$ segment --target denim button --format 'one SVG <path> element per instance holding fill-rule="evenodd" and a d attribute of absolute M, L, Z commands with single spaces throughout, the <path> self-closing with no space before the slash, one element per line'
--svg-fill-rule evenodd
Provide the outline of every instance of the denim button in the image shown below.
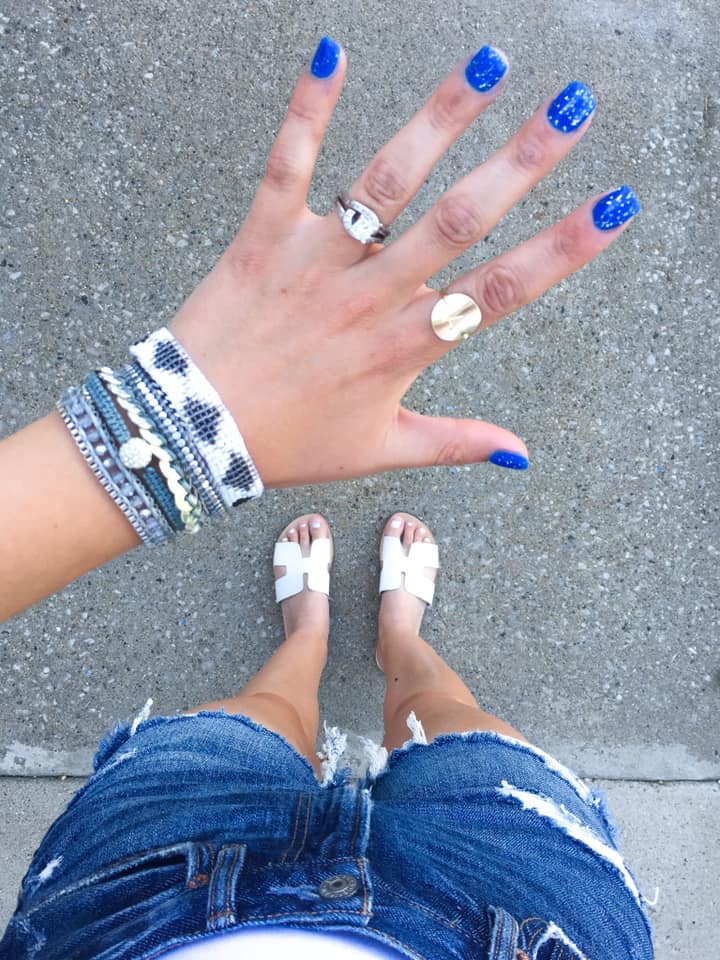
<path fill-rule="evenodd" d="M 325 880 L 320 884 L 319 891 L 320 896 L 327 899 L 334 899 L 352 896 L 357 890 L 359 885 L 357 880 L 354 876 L 341 874 L 329 878 Z"/>

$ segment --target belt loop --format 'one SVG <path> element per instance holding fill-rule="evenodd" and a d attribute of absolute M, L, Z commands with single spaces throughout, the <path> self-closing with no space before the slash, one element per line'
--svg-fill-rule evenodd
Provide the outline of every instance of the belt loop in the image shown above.
<path fill-rule="evenodd" d="M 216 863 L 211 876 L 208 900 L 208 930 L 221 930 L 236 924 L 237 918 L 234 912 L 236 882 L 242 872 L 244 866 L 247 848 L 245 844 L 231 844 L 223 847 L 219 850 Z"/>
<path fill-rule="evenodd" d="M 487 911 L 491 926 L 491 941 L 488 956 L 491 960 L 516 960 L 518 943 L 519 926 L 515 918 L 503 909 L 498 907 L 489 906 Z"/>
<path fill-rule="evenodd" d="M 209 884 L 213 863 L 213 848 L 208 842 L 196 842 L 191 844 L 188 860 L 188 871 L 186 885 L 188 889 L 195 889 Z"/>

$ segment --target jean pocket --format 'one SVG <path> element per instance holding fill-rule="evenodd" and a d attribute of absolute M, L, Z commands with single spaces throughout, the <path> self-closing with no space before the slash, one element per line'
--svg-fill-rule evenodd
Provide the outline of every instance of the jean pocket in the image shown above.
<path fill-rule="evenodd" d="M 75 960 L 84 960 L 101 954 L 109 958 L 115 956 L 114 947 L 123 943 L 127 947 L 166 927 L 178 913 L 178 901 L 209 882 L 213 852 L 208 844 L 187 842 L 147 850 L 112 863 L 72 884 L 55 891 L 43 899 L 40 889 L 34 892 L 31 906 L 15 915 L 5 936 L 14 936 L 15 950 L 6 955 L 21 960 L 53 960 L 71 957 Z M 5 939 L 0 946 L 0 958 L 4 957 Z"/>

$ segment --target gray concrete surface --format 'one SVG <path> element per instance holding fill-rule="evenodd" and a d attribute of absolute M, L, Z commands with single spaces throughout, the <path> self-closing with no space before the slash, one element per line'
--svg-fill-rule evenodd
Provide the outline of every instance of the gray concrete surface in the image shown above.
<path fill-rule="evenodd" d="M 707 955 L 707 944 L 712 942 L 720 903 L 715 879 L 720 872 L 720 846 L 704 842 L 707 825 L 717 818 L 720 790 L 718 783 L 639 783 L 616 781 L 599 781 L 594 784 L 605 791 L 621 835 L 622 850 L 648 900 L 657 902 L 650 912 L 656 950 L 656 960 L 686 960 Z M 44 832 L 82 782 L 78 779 L 24 778 L 0 778 L 0 803 L 4 812 L 0 822 L 0 930 L 4 927 L 14 908 L 18 889 L 26 866 Z"/>
<path fill-rule="evenodd" d="M 395 228 L 401 231 L 447 187 L 498 147 L 540 101 L 575 77 L 592 84 L 600 104 L 592 128 L 574 152 L 476 248 L 435 278 L 438 284 L 548 225 L 592 194 L 628 181 L 640 195 L 644 212 L 620 241 L 578 275 L 424 373 L 407 400 L 423 412 L 477 416 L 507 425 L 527 439 L 532 468 L 524 475 L 483 467 L 424 470 L 269 495 L 192 540 L 118 559 L 0 627 L 0 769 L 4 774 L 87 773 L 92 748 L 106 727 L 154 697 L 158 711 L 170 712 L 231 692 L 260 666 L 277 643 L 281 621 L 271 598 L 270 537 L 296 512 L 321 509 L 333 524 L 337 543 L 330 659 L 321 694 L 323 718 L 366 734 L 379 735 L 382 686 L 371 660 L 378 528 L 392 508 L 411 509 L 434 527 L 444 567 L 425 635 L 462 675 L 484 704 L 589 777 L 701 780 L 720 776 L 718 621 L 717 342 L 718 338 L 717 243 L 718 95 L 717 6 L 709 2 L 548 2 L 532 5 L 506 0 L 494 7 L 454 0 L 390 3 L 149 0 L 55 4 L 7 0 L 0 13 L 0 437 L 49 410 L 57 396 L 95 364 L 122 361 L 128 344 L 166 320 L 209 269 L 243 218 L 296 77 L 325 31 L 344 43 L 351 64 L 319 161 L 310 204 L 321 212 L 459 59 L 489 40 L 506 49 L 514 72 L 499 101 L 454 145 Z M 700 816 L 686 827 L 696 850 L 715 839 Z M 668 928 L 667 950 L 679 950 L 688 929 Z M 677 869 L 686 851 L 666 846 L 668 869 Z M 658 794 L 636 787 L 651 812 Z M 687 882 L 700 896 L 703 880 L 695 873 Z M 703 797 L 717 805 L 717 794 L 698 784 Z"/>

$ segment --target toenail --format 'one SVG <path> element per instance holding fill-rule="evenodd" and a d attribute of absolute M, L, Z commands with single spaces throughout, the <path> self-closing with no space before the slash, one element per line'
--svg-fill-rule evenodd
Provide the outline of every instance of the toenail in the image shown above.
<path fill-rule="evenodd" d="M 430 538 L 429 537 L 425 537 L 424 540 L 424 542 L 431 542 Z"/>
<path fill-rule="evenodd" d="M 425 535 L 427 531 L 426 532 L 425 528 L 420 528 L 419 532 L 421 535 Z"/>
<path fill-rule="evenodd" d="M 294 528 L 290 528 L 288 531 L 289 534 L 293 534 L 295 533 L 295 529 Z"/>
<path fill-rule="evenodd" d="M 300 525 L 301 528 L 303 528 L 307 526 L 307 524 L 306 522 L 302 522 Z"/>
<path fill-rule="evenodd" d="M 393 519 L 391 522 L 391 527 L 397 529 L 402 525 L 402 521 L 399 519 Z"/>
<path fill-rule="evenodd" d="M 318 521 L 313 521 L 311 525 L 313 528 L 317 529 L 321 527 L 321 523 Z"/>
<path fill-rule="evenodd" d="M 288 537 L 286 537 L 288 536 L 284 537 L 282 542 L 288 542 Z"/>

